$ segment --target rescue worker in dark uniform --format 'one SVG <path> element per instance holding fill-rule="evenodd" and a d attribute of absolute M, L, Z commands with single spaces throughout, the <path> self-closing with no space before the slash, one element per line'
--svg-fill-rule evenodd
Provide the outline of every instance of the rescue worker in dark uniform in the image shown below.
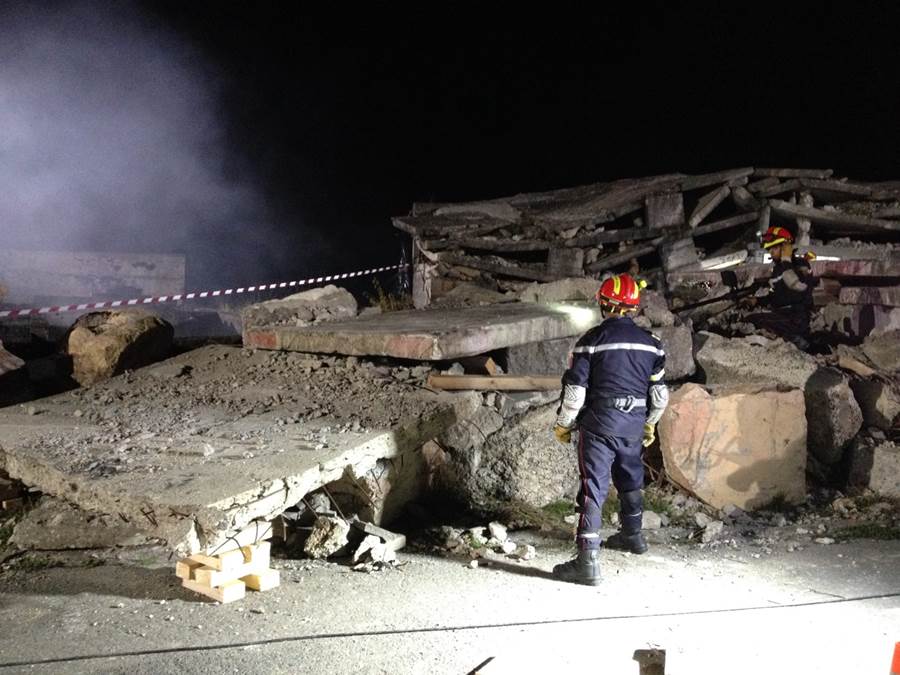
<path fill-rule="evenodd" d="M 793 248 L 794 239 L 789 230 L 779 226 L 770 226 L 762 238 L 762 247 L 769 251 L 774 263 L 768 286 L 758 299 L 758 304 L 768 311 L 748 316 L 747 320 L 759 329 L 767 330 L 779 337 L 795 342 L 803 349 L 807 347 L 813 303 L 813 291 L 818 281 L 813 275 L 810 262 L 816 257 L 810 252 L 801 256 Z"/>
<path fill-rule="evenodd" d="M 619 494 L 621 530 L 607 541 L 607 546 L 643 554 L 648 548 L 642 533 L 642 493 L 644 470 L 641 458 L 642 448 L 651 445 L 655 437 L 655 428 L 668 402 L 668 391 L 664 381 L 665 354 L 658 338 L 635 324 L 630 317 L 638 308 L 641 287 L 628 273 L 604 280 L 596 296 L 605 318 L 578 341 L 570 357 L 570 366 L 563 377 L 563 391 L 554 433 L 560 443 L 569 444 L 573 429 L 578 429 L 578 463 L 581 482 L 578 494 L 577 556 L 571 561 L 556 566 L 552 573 L 561 580 L 592 585 L 600 584 L 599 550 L 602 506 L 607 496 L 611 479 Z"/>

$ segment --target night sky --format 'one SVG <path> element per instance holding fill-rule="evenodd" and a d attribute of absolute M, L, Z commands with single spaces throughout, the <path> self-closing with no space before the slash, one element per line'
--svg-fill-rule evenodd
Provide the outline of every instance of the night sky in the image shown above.
<path fill-rule="evenodd" d="M 249 173 L 264 192 L 292 246 L 319 248 L 327 261 L 368 264 L 395 259 L 400 239 L 388 223 L 391 215 L 406 213 L 414 200 L 469 200 L 670 171 L 701 172 L 745 165 L 823 167 L 860 179 L 900 179 L 897 151 L 900 146 L 897 26 L 900 10 L 888 2 L 788 9 L 755 3 L 735 8 L 731 3 L 687 10 L 672 3 L 643 3 L 640 10 L 617 10 L 605 2 L 591 15 L 514 7 L 490 14 L 481 7 L 443 3 L 419 10 L 364 12 L 348 5 L 341 15 L 298 14 L 291 3 L 146 2 L 146 11 L 205 53 L 225 81 L 225 109 L 234 171 Z"/>

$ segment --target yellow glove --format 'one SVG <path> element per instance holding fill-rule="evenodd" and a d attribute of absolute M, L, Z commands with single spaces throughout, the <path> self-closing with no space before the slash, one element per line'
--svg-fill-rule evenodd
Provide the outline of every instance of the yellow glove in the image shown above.
<path fill-rule="evenodd" d="M 560 425 L 555 425 L 553 431 L 554 434 L 558 442 L 565 445 L 571 443 L 571 438 L 572 430 L 568 428 L 564 427 Z"/>
<path fill-rule="evenodd" d="M 645 423 L 643 429 L 643 434 L 642 447 L 648 447 L 654 443 L 655 439 L 655 426 L 649 423 Z"/>

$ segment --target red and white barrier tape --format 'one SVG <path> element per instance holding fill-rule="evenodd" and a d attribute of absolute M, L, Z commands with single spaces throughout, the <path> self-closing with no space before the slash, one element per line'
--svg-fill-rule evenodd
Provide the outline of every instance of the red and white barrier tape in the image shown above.
<path fill-rule="evenodd" d="M 397 265 L 376 268 L 341 274 L 321 276 L 302 280 L 275 283 L 221 290 L 185 293 L 125 300 L 107 301 L 25 309 L 0 310 L 0 318 L 8 318 L 24 316 L 108 308 L 124 307 L 205 298 L 220 297 L 252 292 L 298 287 L 365 276 L 404 268 L 409 265 L 401 263 Z"/>

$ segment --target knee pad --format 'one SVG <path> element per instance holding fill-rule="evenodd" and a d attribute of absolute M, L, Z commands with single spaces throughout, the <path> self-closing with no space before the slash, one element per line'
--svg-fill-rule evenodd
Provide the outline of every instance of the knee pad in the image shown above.
<path fill-rule="evenodd" d="M 642 513 L 642 503 L 643 503 L 641 490 L 633 490 L 619 493 L 619 499 L 622 514 L 628 516 L 638 515 Z"/>

